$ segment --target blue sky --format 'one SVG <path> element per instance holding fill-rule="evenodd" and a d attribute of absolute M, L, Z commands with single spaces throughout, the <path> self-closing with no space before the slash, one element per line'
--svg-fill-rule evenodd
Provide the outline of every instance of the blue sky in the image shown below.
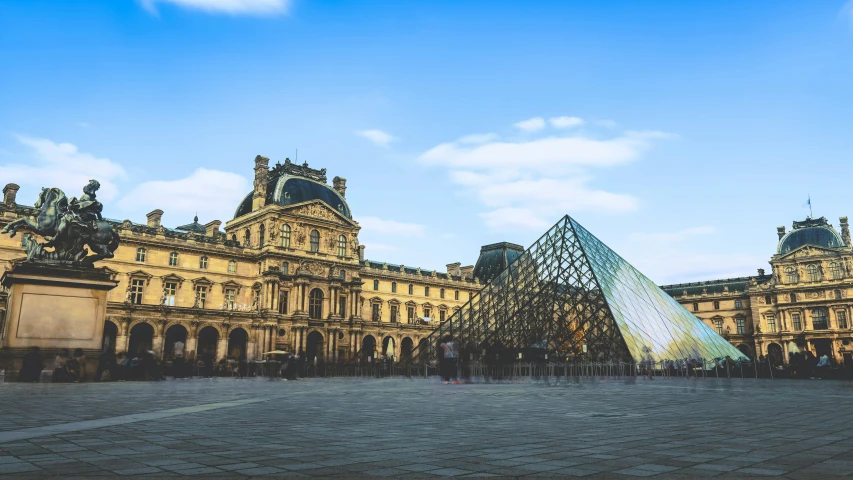
<path fill-rule="evenodd" d="M 853 158 L 853 7 L 842 1 L 736 1 L 322 2 L 274 0 L 0 1 L 0 182 L 20 184 L 19 203 L 33 203 L 38 187 L 56 184 L 74 196 L 90 176 L 101 180 L 106 216 L 143 222 L 148 211 L 161 208 L 168 227 L 188 223 L 197 211 L 202 222 L 230 219 L 239 200 L 251 189 L 253 158 L 258 153 L 277 161 L 295 157 L 348 179 L 347 195 L 370 259 L 440 270 L 449 262 L 474 263 L 481 245 L 505 240 L 528 245 L 564 214 L 569 214 L 658 283 L 670 283 L 752 274 L 766 264 L 776 245 L 775 227 L 806 217 L 805 200 L 811 195 L 815 216 L 853 216 L 850 199 Z"/>

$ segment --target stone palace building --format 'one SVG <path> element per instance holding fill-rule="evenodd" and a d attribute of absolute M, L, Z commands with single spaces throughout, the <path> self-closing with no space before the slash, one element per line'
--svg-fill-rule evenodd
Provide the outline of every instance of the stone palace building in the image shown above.
<path fill-rule="evenodd" d="M 269 169 L 267 157 L 257 156 L 254 163 L 254 188 L 237 207 L 234 217 L 223 225 L 218 219 L 202 225 L 197 219 L 173 229 L 161 224 L 162 209 L 150 212 L 144 224 L 125 221 L 110 221 L 120 235 L 120 246 L 114 258 L 97 263 L 108 268 L 120 284 L 109 293 L 103 345 L 118 351 L 154 350 L 158 356 L 169 359 L 175 341 L 184 341 L 186 350 L 201 356 L 260 359 L 263 353 L 275 350 L 304 351 L 309 359 L 342 360 L 357 355 L 374 358 L 382 354 L 398 357 L 410 350 L 481 288 L 471 266 L 462 268 L 461 263 L 448 264 L 445 272 L 364 260 L 364 246 L 359 244 L 359 227 L 346 200 L 346 179 L 337 177 L 327 186 L 326 172 L 286 161 Z M 16 203 L 17 184 L 8 184 L 3 191 L 0 225 L 5 225 L 22 215 L 34 215 L 35 208 Z M 25 230 L 16 238 L 0 235 L 0 259 L 7 262 L 26 257 L 22 245 Z M 0 315 L 5 313 L 6 292 L 0 292 Z M 0 318 L 0 333 L 4 331 L 5 315 Z"/>

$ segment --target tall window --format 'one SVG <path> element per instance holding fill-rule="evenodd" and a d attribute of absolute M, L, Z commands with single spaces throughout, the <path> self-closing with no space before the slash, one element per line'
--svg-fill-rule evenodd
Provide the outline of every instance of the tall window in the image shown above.
<path fill-rule="evenodd" d="M 169 256 L 169 266 L 177 266 L 178 264 L 178 253 L 176 252 L 171 252 Z"/>
<path fill-rule="evenodd" d="M 282 314 L 287 314 L 288 312 L 289 290 L 280 290 L 279 295 L 278 312 Z"/>
<path fill-rule="evenodd" d="M 379 280 L 374 280 L 373 283 L 373 290 L 375 290 L 375 291 L 379 289 Z"/>
<path fill-rule="evenodd" d="M 834 279 L 838 279 L 842 278 L 842 273 L 841 266 L 840 264 L 836 262 L 832 262 L 831 264 L 830 262 L 830 270 L 831 278 Z"/>
<path fill-rule="evenodd" d="M 392 282 L 391 287 L 391 291 L 392 293 L 396 293 L 397 289 L 397 285 L 396 282 Z"/>
<path fill-rule="evenodd" d="M 208 257 L 204 256 L 201 256 L 199 262 L 199 268 L 202 269 L 207 269 L 208 267 Z"/>
<path fill-rule="evenodd" d="M 287 224 L 282 224 L 280 228 L 280 246 L 286 248 L 290 248 L 291 244 L 291 227 Z"/>
<path fill-rule="evenodd" d="M 346 296 L 340 296 L 339 299 L 339 315 L 343 318 L 347 318 L 347 307 Z"/>
<path fill-rule="evenodd" d="M 790 266 L 785 268 L 786 283 L 793 284 L 798 282 L 798 275 L 797 270 L 793 267 Z"/>
<path fill-rule="evenodd" d="M 429 318 L 431 318 L 431 309 L 425 307 L 424 310 L 424 317 Z"/>
<path fill-rule="evenodd" d="M 409 295 L 413 295 L 413 286 L 414 285 L 410 284 L 408 286 L 408 293 Z"/>
<path fill-rule="evenodd" d="M 313 319 L 318 319 L 322 318 L 322 310 L 323 294 L 322 290 L 316 288 L 310 291 L 309 298 L 309 317 Z"/>
<path fill-rule="evenodd" d="M 236 273 L 236 263 L 234 260 L 230 260 L 228 264 L 228 273 Z"/>
<path fill-rule="evenodd" d="M 459 292 L 460 291 L 456 290 L 454 292 L 454 300 L 459 300 Z"/>
<path fill-rule="evenodd" d="M 136 257 L 136 261 L 139 262 L 145 262 L 146 258 L 146 253 L 147 253 L 145 248 L 138 248 L 137 250 Z"/>
<path fill-rule="evenodd" d="M 407 307 L 407 322 L 410 324 L 414 323 L 415 317 L 415 307 L 411 306 Z"/>
<path fill-rule="evenodd" d="M 793 313 L 791 315 L 793 330 L 798 331 L 802 330 L 802 328 L 801 317 L 799 313 Z"/>
<path fill-rule="evenodd" d="M 718 318 L 713 320 L 714 321 L 715 329 L 718 334 L 722 335 L 723 331 L 723 320 Z"/>
<path fill-rule="evenodd" d="M 836 312 L 838 327 L 838 328 L 843 329 L 849 328 L 848 327 L 846 315 L 846 311 L 840 310 Z"/>
<path fill-rule="evenodd" d="M 207 293 L 207 286 L 197 286 L 196 288 L 197 308 L 201 308 L 201 309 L 205 308 L 206 299 Z"/>
<path fill-rule="evenodd" d="M 232 234 L 231 239 L 234 242 L 238 242 L 237 236 L 236 234 Z"/>
<path fill-rule="evenodd" d="M 765 298 L 765 304 L 770 305 L 772 304 L 772 298 L 770 295 L 766 295 Z"/>
<path fill-rule="evenodd" d="M 735 317 L 737 333 L 740 334 L 745 334 L 745 321 L 743 317 Z"/>
<path fill-rule="evenodd" d="M 131 288 L 131 304 L 142 304 L 145 280 L 141 279 L 132 279 Z"/>
<path fill-rule="evenodd" d="M 776 327 L 775 316 L 771 315 L 768 315 L 767 318 L 768 332 L 771 333 L 775 333 L 776 331 Z"/>
<path fill-rule="evenodd" d="M 825 330 L 829 328 L 828 321 L 827 311 L 822 308 L 816 308 L 811 311 L 813 326 L 813 330 Z"/>
<path fill-rule="evenodd" d="M 227 309 L 232 310 L 236 308 L 236 289 L 232 288 L 227 288 L 225 291 L 225 305 Z"/>
<path fill-rule="evenodd" d="M 699 304 L 697 303 L 693 303 L 692 306 L 694 312 L 698 312 L 699 310 Z"/>
<path fill-rule="evenodd" d="M 260 224 L 259 227 L 259 247 L 263 247 L 265 244 L 265 228 L 264 224 Z"/>
<path fill-rule="evenodd" d="M 807 269 L 809 280 L 809 281 L 814 282 L 819 280 L 819 271 L 817 266 L 813 264 L 809 265 L 808 265 Z"/>
<path fill-rule="evenodd" d="M 288 262 L 282 262 L 281 269 L 282 274 L 287 275 L 289 274 L 289 266 Z"/>
<path fill-rule="evenodd" d="M 440 298 L 445 298 L 445 289 L 441 288 L 443 289 L 440 289 Z"/>
<path fill-rule="evenodd" d="M 790 301 L 791 303 L 795 303 L 797 302 L 797 298 L 796 293 L 792 293 L 788 296 L 790 296 Z"/>
<path fill-rule="evenodd" d="M 446 311 L 444 310 L 440 310 L 440 321 L 443 322 L 445 321 L 446 317 Z"/>
<path fill-rule="evenodd" d="M 380 317 L 380 306 L 378 303 L 374 303 L 370 305 L 372 310 L 371 317 L 372 321 L 377 322 L 379 321 Z"/>
<path fill-rule="evenodd" d="M 262 262 L 258 262 L 257 264 L 258 270 L 258 274 L 259 276 L 262 272 Z"/>
<path fill-rule="evenodd" d="M 251 233 L 249 229 L 244 230 L 244 237 L 243 246 L 245 247 L 249 247 L 250 245 L 251 237 Z"/>
<path fill-rule="evenodd" d="M 735 300 L 735 308 L 738 309 L 742 308 L 742 301 L 740 300 Z"/>
<path fill-rule="evenodd" d="M 390 318 L 390 322 L 395 323 L 398 321 L 398 306 L 394 305 L 390 305 L 390 312 L 391 316 Z"/>
<path fill-rule="evenodd" d="M 320 233 L 316 230 L 312 230 L 310 233 L 310 252 L 319 252 L 320 237 Z"/>
<path fill-rule="evenodd" d="M 337 253 L 338 257 L 342 258 L 346 256 L 346 238 L 344 235 L 340 235 L 338 238 Z"/>
<path fill-rule="evenodd" d="M 429 297 L 430 291 L 430 287 L 428 286 L 427 285 L 424 289 L 424 295 L 428 297 Z"/>
<path fill-rule="evenodd" d="M 720 308 L 720 302 L 718 301 L 714 301 L 713 304 L 715 310 L 719 310 Z"/>
<path fill-rule="evenodd" d="M 842 294 L 841 290 L 836 289 L 834 292 L 834 298 L 837 300 L 841 300 L 842 298 Z"/>
<path fill-rule="evenodd" d="M 167 306 L 174 306 L 177 287 L 176 283 L 172 282 L 167 282 L 164 286 L 164 293 L 163 304 Z"/>

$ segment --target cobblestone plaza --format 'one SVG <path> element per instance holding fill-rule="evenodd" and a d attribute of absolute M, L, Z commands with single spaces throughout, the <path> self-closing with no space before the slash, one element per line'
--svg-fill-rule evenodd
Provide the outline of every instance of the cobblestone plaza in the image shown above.
<path fill-rule="evenodd" d="M 42 478 L 53 476 L 184 476 L 240 478 L 273 476 L 352 477 L 546 476 L 559 477 L 618 478 L 659 476 L 669 478 L 776 476 L 783 478 L 832 478 L 853 473 L 853 435 L 849 400 L 853 384 L 847 382 L 735 379 L 671 379 L 589 380 L 554 386 L 524 383 L 444 385 L 433 379 L 315 379 L 300 381 L 219 378 L 140 383 L 0 384 L 4 408 L 0 416 L 0 476 Z"/>

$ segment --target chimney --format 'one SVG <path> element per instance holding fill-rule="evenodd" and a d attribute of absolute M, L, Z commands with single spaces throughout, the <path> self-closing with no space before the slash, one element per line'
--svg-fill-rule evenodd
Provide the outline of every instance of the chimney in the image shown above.
<path fill-rule="evenodd" d="M 781 241 L 781 238 L 785 235 L 786 231 L 784 230 L 786 230 L 784 226 L 780 226 L 776 228 L 778 229 L 777 230 L 778 237 Z"/>
<path fill-rule="evenodd" d="M 206 231 L 206 236 L 212 237 L 216 238 L 219 233 L 219 228 L 222 222 L 218 220 L 213 220 L 205 225 Z"/>
<path fill-rule="evenodd" d="M 266 200 L 267 188 L 269 169 L 268 170 L 269 159 L 260 155 L 256 155 L 255 162 L 254 173 L 255 171 L 253 198 L 252 203 L 252 211 L 258 210 L 264 207 Z"/>
<path fill-rule="evenodd" d="M 846 247 L 851 248 L 851 239 L 849 227 L 848 223 L 848 219 L 845 215 L 839 218 L 840 222 L 842 239 Z"/>
<path fill-rule="evenodd" d="M 154 228 L 159 227 L 161 223 L 161 218 L 164 212 L 160 209 L 156 209 L 146 214 L 147 220 L 147 225 Z"/>
<path fill-rule="evenodd" d="M 14 207 L 16 203 L 16 195 L 20 187 L 17 184 L 11 183 L 5 186 L 2 191 L 3 195 L 3 203 L 8 207 Z"/>
<path fill-rule="evenodd" d="M 359 261 L 362 262 L 365 260 L 365 245 L 359 245 L 358 247 L 358 251 Z"/>
<path fill-rule="evenodd" d="M 756 271 L 758 271 L 758 276 L 764 276 L 765 274 L 765 270 L 762 268 L 760 268 Z"/>
<path fill-rule="evenodd" d="M 461 276 L 461 262 L 454 262 L 456 263 L 447 264 L 446 266 L 448 275 L 455 276 Z"/>
<path fill-rule="evenodd" d="M 346 188 L 346 179 L 338 176 L 333 178 L 333 188 L 343 197 L 345 197 Z"/>
<path fill-rule="evenodd" d="M 463 280 L 467 280 L 472 279 L 473 275 L 474 265 L 471 265 L 467 266 L 461 267 L 460 272 L 460 276 L 461 276 Z"/>

